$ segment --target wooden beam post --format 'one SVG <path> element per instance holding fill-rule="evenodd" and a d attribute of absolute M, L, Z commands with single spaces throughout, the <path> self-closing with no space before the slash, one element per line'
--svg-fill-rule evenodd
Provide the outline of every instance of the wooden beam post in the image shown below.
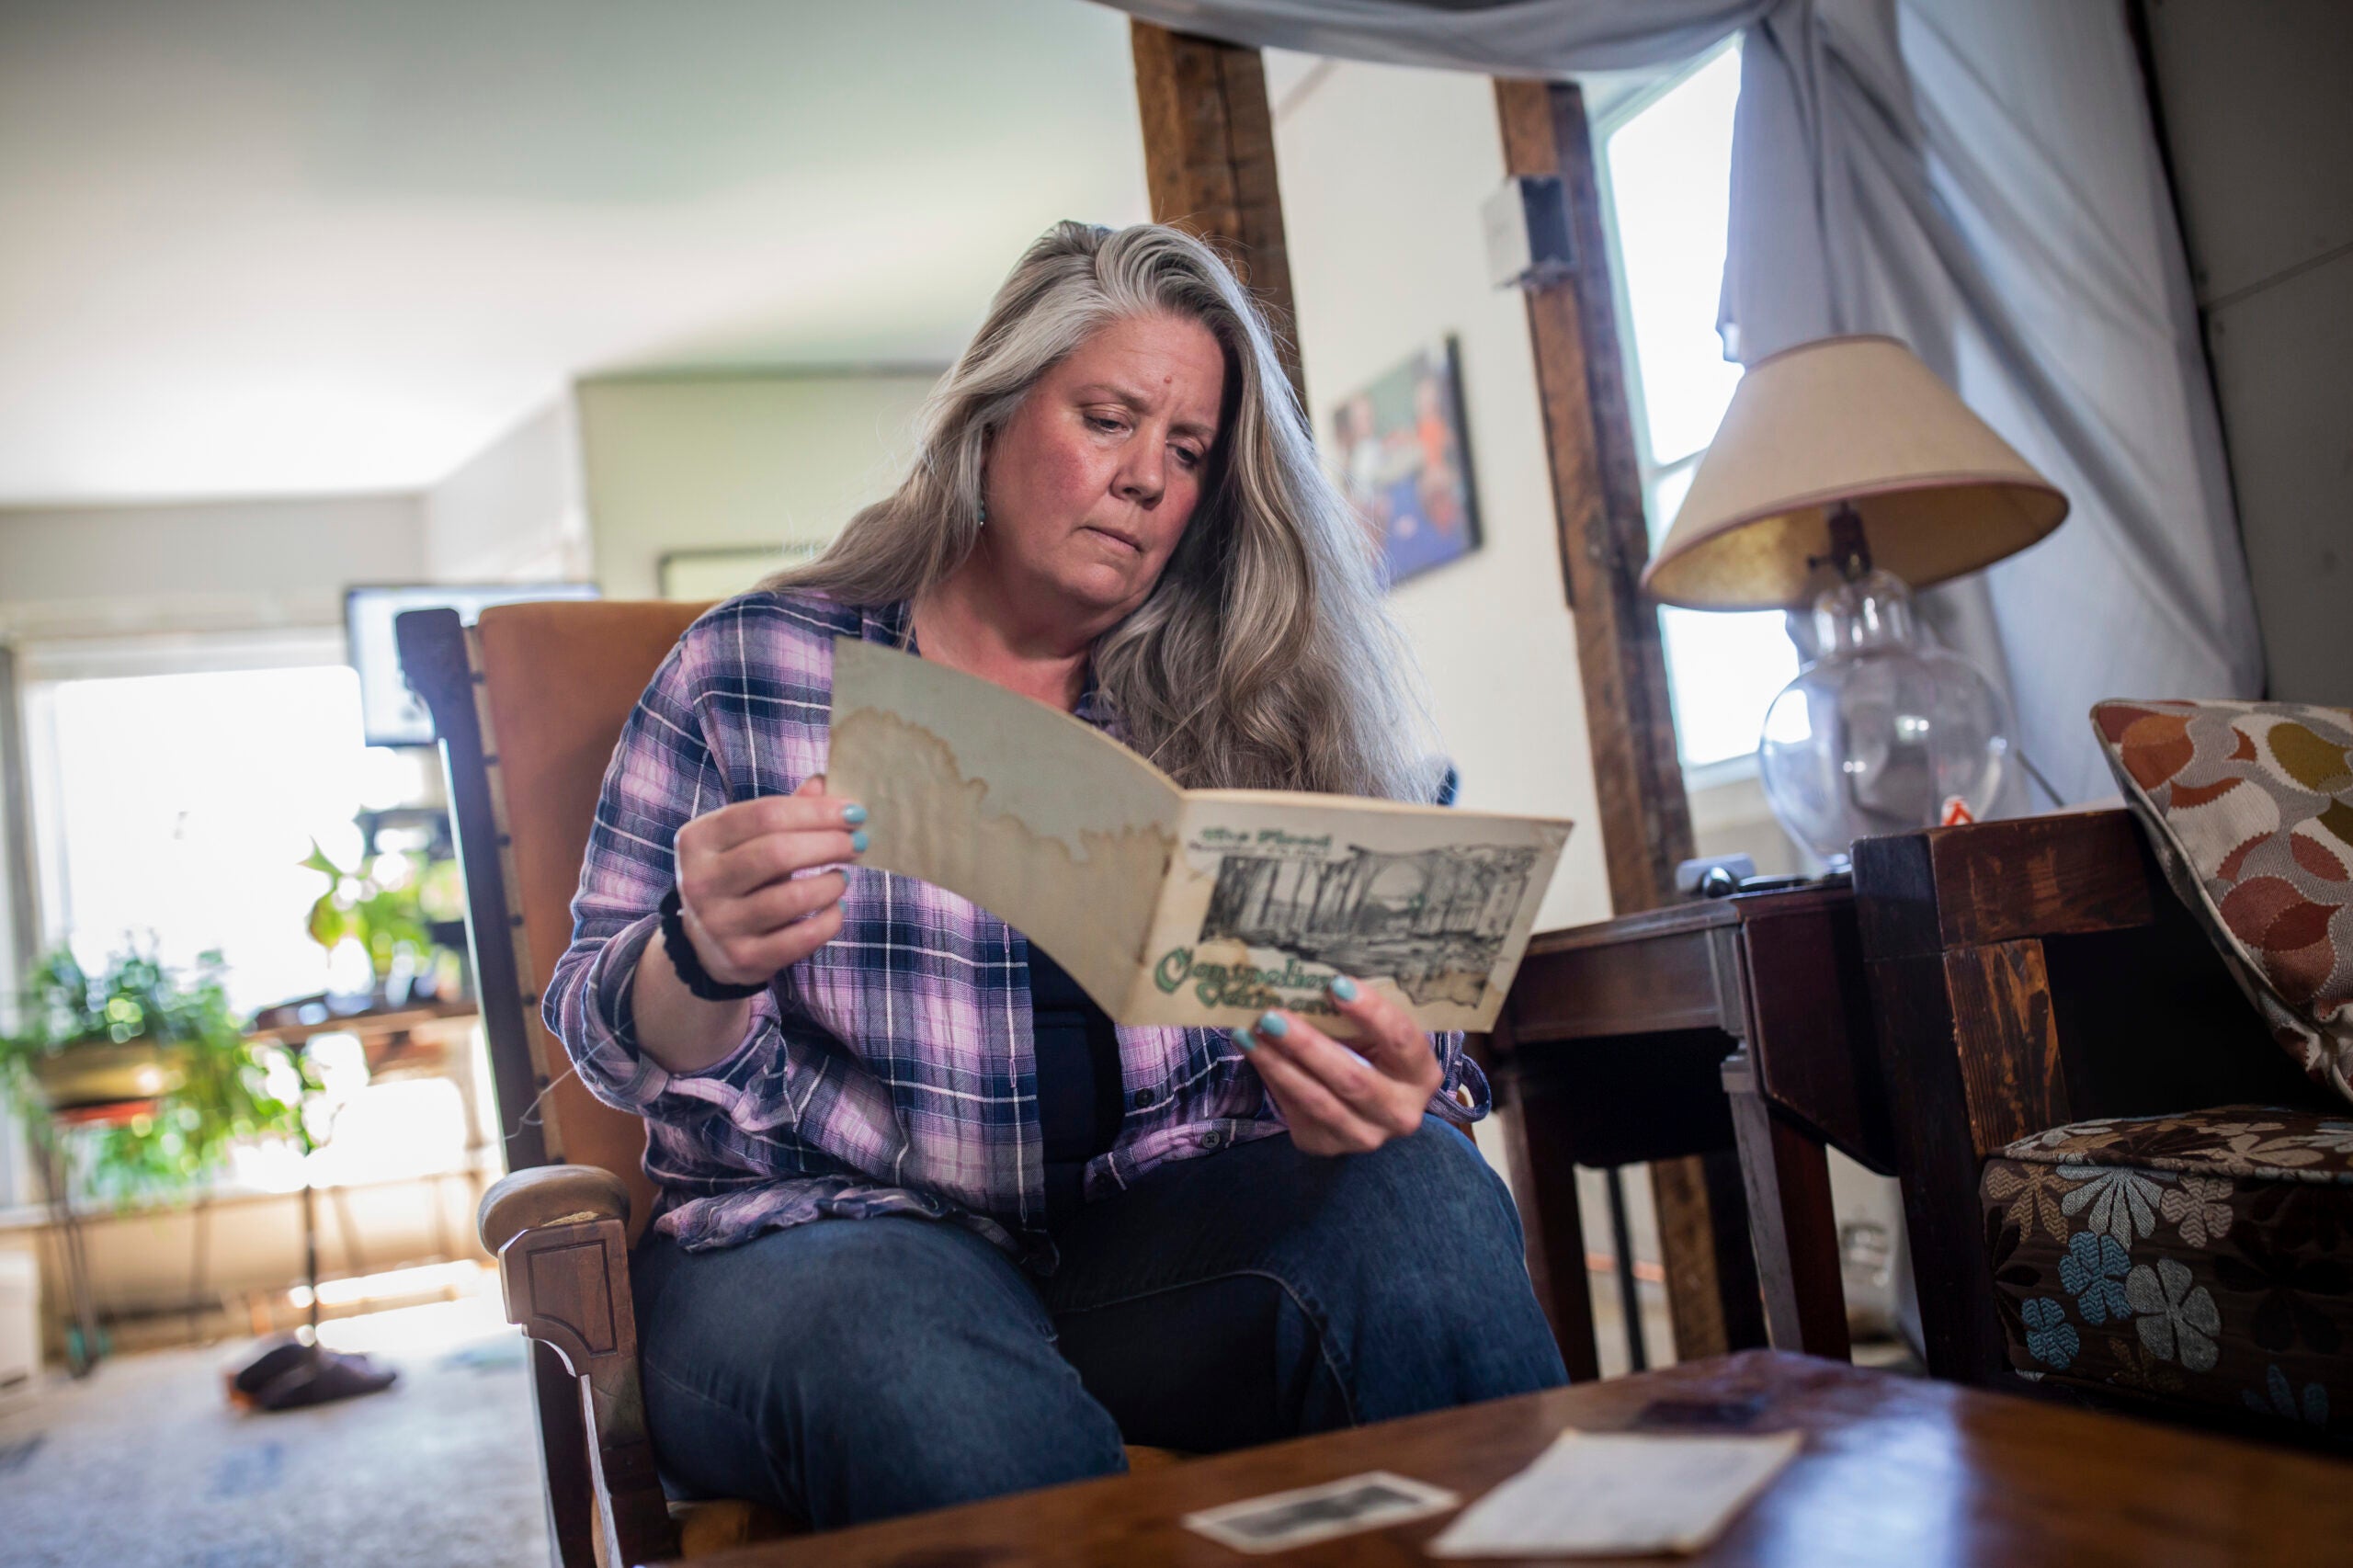
<path fill-rule="evenodd" d="M 1649 545 L 1593 162 L 1580 92 L 1574 85 L 1498 80 L 1496 87 L 1507 175 L 1559 176 L 1566 195 L 1575 267 L 1569 279 L 1526 293 L 1555 502 L 1564 582 L 1574 623 L 1613 910 L 1621 915 L 1672 902 L 1675 866 L 1692 855 L 1692 828 L 1680 770 L 1656 612 L 1637 586 Z"/>
<path fill-rule="evenodd" d="M 1232 260 L 1273 322 L 1287 370 L 1303 412 L 1306 404 L 1294 324 L 1296 318 L 1275 164 L 1271 117 L 1260 51 L 1133 21 L 1131 38 L 1153 218 L 1211 240 Z"/>
<path fill-rule="evenodd" d="M 1574 256 L 1568 278 L 1526 293 L 1567 599 L 1573 617 L 1613 912 L 1621 915 L 1670 903 L 1676 865 L 1694 853 L 1655 608 L 1643 597 L 1637 581 L 1648 556 L 1648 537 L 1587 122 L 1579 88 L 1570 84 L 1497 79 L 1495 92 L 1507 175 L 1556 176 L 1563 181 Z M 1735 1155 L 1728 1152 L 1654 1164 L 1653 1180 L 1677 1355 L 1686 1359 L 1719 1353 L 1749 1335 L 1744 1324 L 1726 1323 L 1722 1293 L 1755 1282 Z M 1545 1142 L 1542 1128 L 1521 1132 L 1533 1147 Z"/>

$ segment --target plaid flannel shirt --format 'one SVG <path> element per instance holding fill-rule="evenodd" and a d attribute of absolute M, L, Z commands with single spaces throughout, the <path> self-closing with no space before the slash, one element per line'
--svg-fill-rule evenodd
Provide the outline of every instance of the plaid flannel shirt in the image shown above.
<path fill-rule="evenodd" d="M 690 627 L 659 669 L 625 727 L 606 776 L 574 907 L 574 937 L 544 990 L 543 1013 L 594 1095 L 650 1122 L 646 1168 L 662 1191 L 659 1225 L 690 1250 L 724 1246 L 814 1219 L 914 1212 L 960 1221 L 1035 1267 L 1051 1268 L 1026 943 L 1021 935 L 966 900 L 924 881 L 858 866 L 849 871 L 841 934 L 783 972 L 756 999 L 747 1034 L 730 1054 L 699 1073 L 671 1074 L 639 1047 L 631 1009 L 636 964 L 660 930 L 656 905 L 674 882 L 674 836 L 687 821 L 727 803 L 791 791 L 827 763 L 834 635 L 902 645 L 909 629 L 905 605 L 860 609 L 806 594 L 752 593 L 718 606 Z M 1281 1116 L 1224 1029 L 1119 1028 L 1125 1116 L 1114 1147 L 1085 1170 L 1086 1198 L 1123 1187 L 1156 1165 L 1286 1131 Z M 1471 1120 L 1488 1109 L 1488 1085 L 1455 1034 L 1435 1037 L 1446 1075 L 1432 1108 Z M 1090 689 L 1077 715 L 1117 737 L 1120 728 Z"/>

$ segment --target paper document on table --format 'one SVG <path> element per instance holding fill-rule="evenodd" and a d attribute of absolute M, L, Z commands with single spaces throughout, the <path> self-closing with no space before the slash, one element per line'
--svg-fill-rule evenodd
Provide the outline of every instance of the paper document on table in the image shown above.
<path fill-rule="evenodd" d="M 1474 1503 L 1427 1546 L 1434 1556 L 1626 1555 L 1698 1551 L 1714 1540 L 1733 1518 L 1799 1451 L 1803 1438 L 1795 1431 L 1756 1436 L 1666 1436 L 1594 1434 L 1566 1431 L 1533 1463 Z"/>

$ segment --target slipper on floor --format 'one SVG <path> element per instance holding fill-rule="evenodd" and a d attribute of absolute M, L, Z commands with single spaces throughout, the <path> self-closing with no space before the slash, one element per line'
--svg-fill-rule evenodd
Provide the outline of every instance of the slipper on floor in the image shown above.
<path fill-rule="evenodd" d="M 299 1408 L 380 1392 L 397 1381 L 398 1369 L 384 1366 L 363 1355 L 338 1352 L 290 1338 L 264 1349 L 230 1376 L 228 1392 L 231 1403 L 246 1410 L 274 1411 Z"/>

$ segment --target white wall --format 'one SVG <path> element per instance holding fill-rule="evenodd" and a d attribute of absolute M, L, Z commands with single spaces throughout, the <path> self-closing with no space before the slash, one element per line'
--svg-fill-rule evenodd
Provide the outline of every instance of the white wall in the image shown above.
<path fill-rule="evenodd" d="M 1449 334 L 1458 337 L 1469 451 L 1483 544 L 1476 553 L 1399 585 L 1394 603 L 1427 672 L 1444 740 L 1461 772 L 1464 807 L 1566 816 L 1578 824 L 1538 923 L 1542 929 L 1608 917 L 1611 914 L 1572 623 L 1566 604 L 1525 309 L 1520 296 L 1487 284 L 1479 205 L 1503 180 L 1504 165 L 1492 85 L 1483 76 L 1346 63 L 1314 66 L 1302 57 L 1268 54 L 1279 169 L 1310 406 L 1320 440 L 1328 441 L 1333 407 L 1421 347 Z"/>
<path fill-rule="evenodd" d="M 656 597 L 658 559 L 668 551 L 726 547 L 771 547 L 827 542 L 858 506 L 888 492 L 912 449 L 913 420 L 937 373 L 677 376 L 584 381 L 576 386 L 588 517 L 597 577 L 610 598 Z"/>
<path fill-rule="evenodd" d="M 14 640 L 341 624 L 343 589 L 359 582 L 415 582 L 425 570 L 423 506 L 414 494 L 0 511 L 0 635 Z"/>
<path fill-rule="evenodd" d="M 576 403 L 568 386 L 563 394 L 428 490 L 424 496 L 424 551 L 427 574 L 434 581 L 452 583 L 563 581 L 588 576 L 590 561 Z"/>

